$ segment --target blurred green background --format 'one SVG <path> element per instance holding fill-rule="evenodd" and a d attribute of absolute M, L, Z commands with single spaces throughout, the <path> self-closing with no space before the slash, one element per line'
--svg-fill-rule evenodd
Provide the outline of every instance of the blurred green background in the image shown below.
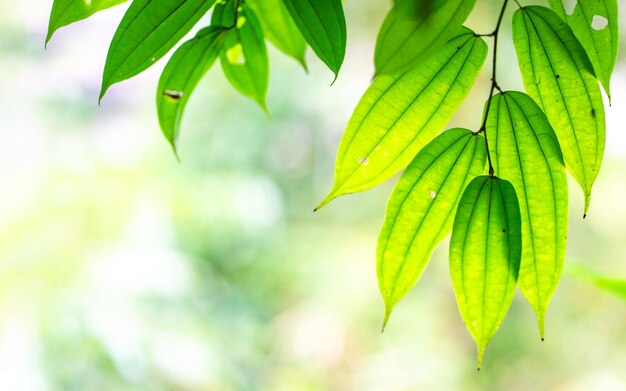
<path fill-rule="evenodd" d="M 482 372 L 475 372 L 475 347 L 458 314 L 447 270 L 447 241 L 440 246 L 420 283 L 397 308 L 385 333 L 380 333 L 383 311 L 375 276 L 375 245 L 394 180 L 369 192 L 343 197 L 315 214 L 311 210 L 330 188 L 335 154 L 344 126 L 373 73 L 372 56 L 375 37 L 389 4 L 378 0 L 349 0 L 345 4 L 349 27 L 349 52 L 338 82 L 310 53 L 308 75 L 293 61 L 270 49 L 272 65 L 268 118 L 254 103 L 236 95 L 216 66 L 202 82 L 187 110 L 180 142 L 181 163 L 177 163 L 158 128 L 154 104 L 155 86 L 164 61 L 141 76 L 112 88 L 99 108 L 97 102 L 101 71 L 109 42 L 126 7 L 121 6 L 59 31 L 45 51 L 43 46 L 50 0 L 0 1 L 0 117 L 3 136 L 0 149 L 0 389 L 15 391 L 64 390 L 272 391 L 555 390 L 626 390 L 626 300 L 577 278 L 583 266 L 626 277 L 626 64 L 620 60 L 613 81 L 613 105 L 608 111 L 607 157 L 594 190 L 590 215 L 582 221 L 582 194 L 573 182 L 570 195 L 569 273 L 564 277 L 548 313 L 546 342 L 540 343 L 532 309 L 518 293 L 510 313 L 488 349 Z M 450 126 L 478 127 L 490 79 L 486 71 Z M 503 31 L 500 87 L 521 89 L 509 31 Z M 483 0 L 468 24 L 479 32 L 490 32 L 499 9 Z"/>

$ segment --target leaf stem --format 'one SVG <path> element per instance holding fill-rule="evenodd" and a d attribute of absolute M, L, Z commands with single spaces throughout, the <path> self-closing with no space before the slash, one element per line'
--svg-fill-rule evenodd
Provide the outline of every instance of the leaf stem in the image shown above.
<path fill-rule="evenodd" d="M 493 37 L 494 41 L 492 60 L 492 72 L 490 92 L 483 120 L 480 128 L 477 134 L 483 132 L 485 133 L 485 142 L 489 167 L 489 176 L 494 177 L 494 171 L 487 137 L 486 126 L 488 116 L 490 111 L 493 95 L 495 90 L 502 91 L 497 82 L 496 75 L 497 77 L 497 53 L 499 33 L 505 11 L 508 4 L 509 0 L 504 0 L 496 25 L 492 33 L 488 34 L 478 35 L 479 36 Z"/>

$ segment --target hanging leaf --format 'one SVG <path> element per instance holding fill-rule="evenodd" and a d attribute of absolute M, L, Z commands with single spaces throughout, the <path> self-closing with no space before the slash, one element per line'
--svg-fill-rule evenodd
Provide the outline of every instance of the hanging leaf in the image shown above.
<path fill-rule="evenodd" d="M 329 68 L 337 77 L 345 56 L 347 37 L 347 33 L 345 17 L 341 0 L 283 0 L 285 5 L 306 41 L 317 55 Z"/>
<path fill-rule="evenodd" d="M 305 58 L 306 50 L 306 42 L 290 15 L 282 0 L 247 0 L 245 4 L 249 6 L 258 18 L 264 34 L 269 41 L 280 50 L 287 55 L 295 59 L 307 70 Z"/>
<path fill-rule="evenodd" d="M 470 30 L 464 28 L 460 35 L 450 41 L 437 55 L 406 73 L 397 77 L 382 75 L 376 78 L 355 109 L 342 139 L 336 161 L 334 186 L 320 207 L 340 195 L 370 189 L 394 175 L 411 161 L 420 149 L 433 139 L 445 126 L 454 114 L 471 88 L 484 62 L 487 51 L 486 44 Z"/>
<path fill-rule="evenodd" d="M 269 63 L 263 34 L 255 15 L 245 4 L 235 13 L 236 2 L 231 2 L 224 4 L 218 4 L 213 12 L 212 25 L 233 26 L 236 22 L 236 28 L 231 29 L 227 32 L 224 43 L 224 48 L 220 57 L 222 68 L 225 75 L 233 87 L 245 96 L 254 100 L 267 112 L 265 101 L 269 82 Z M 235 15 L 238 16 L 235 22 Z"/>
<path fill-rule="evenodd" d="M 157 109 L 159 121 L 163 133 L 176 152 L 176 147 L 175 143 L 179 132 L 180 124 L 184 109 L 193 91 L 202 77 L 214 63 L 220 52 L 225 30 L 220 27 L 208 27 L 198 32 L 194 38 L 181 45 L 172 56 L 161 75 L 157 91 Z"/>
<path fill-rule="evenodd" d="M 582 187 L 585 198 L 584 214 L 588 209 L 592 187 L 601 165 L 605 144 L 605 115 L 600 88 L 593 74 L 593 68 L 584 50 L 569 27 L 552 11 L 544 7 L 531 6 L 517 10 L 513 19 L 513 38 L 525 87 L 528 93 L 539 105 L 545 113 L 557 135 L 562 149 L 566 166 Z"/>
<path fill-rule="evenodd" d="M 525 94 L 518 92 L 507 92 L 493 97 L 486 128 L 493 163 L 497 174 L 511 182 L 516 190 L 520 205 L 522 224 L 522 258 L 518 282 L 520 289 L 532 306 L 537 316 L 541 338 L 544 334 L 544 322 L 546 310 L 560 279 L 565 256 L 567 231 L 568 203 L 567 179 L 561 151 L 555 134 L 545 115 L 533 100 Z"/>
<path fill-rule="evenodd" d="M 582 262 L 570 262 L 568 259 L 568 266 L 566 270 L 568 276 L 584 281 L 613 294 L 623 299 L 626 299 L 626 277 L 618 278 L 615 275 L 601 272 Z"/>
<path fill-rule="evenodd" d="M 216 0 L 134 0 L 122 20 L 115 34 L 109 49 L 104 70 L 100 99 L 104 96 L 109 87 L 115 83 L 131 78 L 147 69 L 168 52 L 197 22 L 211 7 Z"/>
<path fill-rule="evenodd" d="M 478 367 L 480 367 L 486 347 L 504 319 L 512 301 L 520 266 L 521 248 L 521 223 L 519 206 L 514 187 L 508 182 L 495 177 L 481 176 L 476 178 L 469 184 L 462 197 L 455 216 L 450 246 L 450 272 L 460 312 L 464 322 L 478 347 Z"/>
<path fill-rule="evenodd" d="M 604 87 L 610 100 L 610 79 L 616 63 L 619 45 L 618 16 L 617 0 L 577 0 L 576 5 L 571 15 L 567 15 L 562 0 L 549 0 L 551 6 L 557 14 L 567 22 L 584 48 L 594 68 L 596 75 Z"/>
<path fill-rule="evenodd" d="M 481 174 L 485 166 L 486 156 L 485 141 L 482 136 L 474 134 L 469 130 L 457 128 L 443 132 L 423 149 L 418 154 L 406 170 L 395 188 L 388 203 L 385 221 L 378 240 L 377 261 L 378 282 L 386 307 L 385 324 L 396 303 L 410 290 L 420 277 L 435 248 L 451 230 L 454 212 L 464 189 L 472 178 Z"/>
<path fill-rule="evenodd" d="M 83 0 L 54 0 L 49 21 L 47 37 L 46 38 L 46 44 L 49 42 L 55 32 L 60 28 L 89 17 L 95 13 L 122 3 L 128 0 L 93 0 L 89 1 Z"/>
<path fill-rule="evenodd" d="M 432 2 L 425 0 L 398 0 L 387 16 L 382 26 L 377 39 L 375 53 L 375 66 L 377 75 L 387 74 L 393 75 L 402 73 L 429 58 L 433 54 L 438 52 L 445 43 L 456 34 L 473 9 L 477 0 L 453 0 Z M 414 9 L 417 14 L 406 12 L 407 8 Z"/>

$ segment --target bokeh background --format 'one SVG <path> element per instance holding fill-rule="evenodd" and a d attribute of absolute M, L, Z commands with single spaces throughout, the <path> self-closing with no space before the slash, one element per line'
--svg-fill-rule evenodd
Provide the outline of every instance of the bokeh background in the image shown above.
<path fill-rule="evenodd" d="M 315 214 L 311 211 L 331 185 L 335 151 L 347 120 L 372 76 L 373 43 L 389 1 L 349 0 L 345 4 L 349 27 L 348 54 L 338 82 L 309 52 L 309 73 L 271 47 L 270 117 L 229 87 L 217 65 L 205 78 L 188 106 L 180 140 L 180 164 L 159 132 L 154 105 L 155 88 L 163 61 L 141 76 L 113 87 L 99 108 L 97 101 L 101 71 L 110 39 L 127 5 L 122 5 L 58 32 L 46 50 L 43 45 L 51 0 L 0 0 L 0 390 L 21 391 L 75 390 L 80 391 L 249 391 L 586 390 L 626 390 L 626 302 L 615 279 L 626 275 L 626 57 L 621 56 L 613 80 L 613 105 L 608 111 L 608 142 L 604 166 L 595 186 L 590 215 L 583 222 L 581 191 L 571 183 L 568 268 L 548 313 L 546 342 L 540 343 L 532 310 L 518 293 L 508 317 L 489 347 L 481 373 L 475 370 L 475 347 L 459 316 L 448 274 L 446 241 L 440 246 L 420 283 L 397 308 L 385 333 L 380 332 L 383 310 L 375 275 L 375 244 L 394 179 L 371 191 L 341 198 Z M 490 78 L 485 72 L 451 125 L 477 129 Z M 521 89 L 509 30 L 504 30 L 502 43 L 500 85 L 508 89 Z M 482 32 L 491 31 L 499 8 L 496 1 L 481 1 L 468 25 Z M 613 287 L 613 293 L 596 285 Z"/>

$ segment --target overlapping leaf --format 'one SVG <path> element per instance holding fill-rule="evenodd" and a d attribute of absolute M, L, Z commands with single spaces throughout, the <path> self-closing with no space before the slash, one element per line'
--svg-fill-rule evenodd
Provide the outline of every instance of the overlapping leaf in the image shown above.
<path fill-rule="evenodd" d="M 181 45 L 172 56 L 165 68 L 160 79 L 157 91 L 157 111 L 160 125 L 163 133 L 174 149 L 184 109 L 193 91 L 201 78 L 214 63 L 221 50 L 221 44 L 226 30 L 220 27 L 208 27 L 198 32 L 194 38 Z"/>
<path fill-rule="evenodd" d="M 447 41 L 456 34 L 474 7 L 476 0 L 451 0 L 447 1 L 413 0 L 398 0 L 387 16 L 378 35 L 375 52 L 375 66 L 377 75 L 386 74 L 391 75 L 400 74 L 426 59 L 431 55 L 438 52 Z M 416 9 L 416 13 L 405 11 L 408 9 Z"/>
<path fill-rule="evenodd" d="M 89 1 L 83 0 L 54 0 L 50 16 L 46 41 L 48 43 L 56 31 L 60 28 L 81 20 L 85 19 L 99 11 L 103 10 L 122 3 L 128 0 L 93 0 Z"/>
<path fill-rule="evenodd" d="M 235 28 L 229 30 L 225 39 L 223 52 L 220 56 L 221 64 L 225 75 L 229 81 L 241 94 L 254 100 L 267 112 L 265 102 L 269 81 L 269 64 L 266 45 L 263 36 L 263 32 L 253 11 L 244 4 L 235 13 L 236 2 L 217 4 L 212 17 L 212 24 L 229 27 L 236 24 Z"/>
<path fill-rule="evenodd" d="M 617 0 L 578 0 L 572 14 L 567 16 L 562 0 L 550 0 L 550 5 L 568 24 L 586 51 L 597 75 L 610 99 L 610 79 L 615 66 L 619 47 L 618 14 Z"/>
<path fill-rule="evenodd" d="M 395 188 L 388 203 L 385 221 L 378 240 L 377 261 L 377 271 L 380 290 L 384 300 L 386 309 L 385 324 L 395 304 L 413 287 L 421 275 L 434 249 L 444 237 L 448 235 L 452 227 L 453 216 L 464 189 L 471 179 L 483 172 L 486 158 L 485 138 L 465 129 L 453 129 L 444 132 L 421 150 L 406 170 Z"/>
<path fill-rule="evenodd" d="M 442 48 L 438 54 L 410 71 L 398 77 L 383 75 L 376 78 L 355 109 L 342 139 L 336 161 L 334 185 L 330 193 L 320 207 L 341 195 L 372 188 L 395 174 L 409 163 L 421 148 L 433 139 L 444 127 L 458 108 L 473 84 L 485 60 L 487 48 L 483 40 L 464 28 L 461 33 Z"/>
<path fill-rule="evenodd" d="M 589 205 L 592 187 L 601 165 L 605 143 L 605 115 L 600 88 L 593 74 L 593 68 L 584 50 L 569 27 L 552 11 L 544 7 L 531 6 L 519 9 L 513 16 L 513 36 L 525 87 L 528 93 L 539 105 L 546 114 L 558 137 L 562 150 L 566 166 L 582 187 L 585 198 L 585 214 Z"/>
<path fill-rule="evenodd" d="M 541 335 L 543 339 L 545 311 L 561 277 L 566 247 L 568 203 L 567 180 L 562 156 L 555 133 L 544 114 L 534 101 L 528 95 L 518 92 L 507 92 L 493 97 L 492 103 L 487 123 L 487 135 L 493 163 L 497 174 L 511 182 L 516 190 L 519 199 L 522 221 L 522 257 L 518 283 L 522 292 L 531 304 L 537 316 Z"/>
<path fill-rule="evenodd" d="M 478 362 L 479 368 L 487 345 L 504 319 L 512 301 L 520 266 L 521 248 L 521 223 L 519 206 L 514 187 L 505 180 L 494 177 L 482 176 L 476 178 L 469 184 L 462 197 L 455 216 L 450 246 L 450 272 L 460 312 L 464 321 L 478 348 Z"/>
<path fill-rule="evenodd" d="M 168 52 L 196 23 L 211 7 L 216 0 L 134 0 L 122 20 L 115 34 L 109 49 L 104 70 L 100 100 L 112 84 L 125 80 L 140 73 L 149 67 Z"/>
<path fill-rule="evenodd" d="M 345 56 L 347 37 L 347 33 L 345 17 L 341 0 L 283 0 L 285 5 L 306 41 L 317 55 L 337 77 Z"/>
<path fill-rule="evenodd" d="M 254 12 L 258 18 L 266 38 L 275 46 L 284 53 L 300 62 L 305 69 L 307 68 L 305 59 L 306 47 L 306 42 L 290 15 L 282 0 L 247 0 L 246 3 Z"/>

